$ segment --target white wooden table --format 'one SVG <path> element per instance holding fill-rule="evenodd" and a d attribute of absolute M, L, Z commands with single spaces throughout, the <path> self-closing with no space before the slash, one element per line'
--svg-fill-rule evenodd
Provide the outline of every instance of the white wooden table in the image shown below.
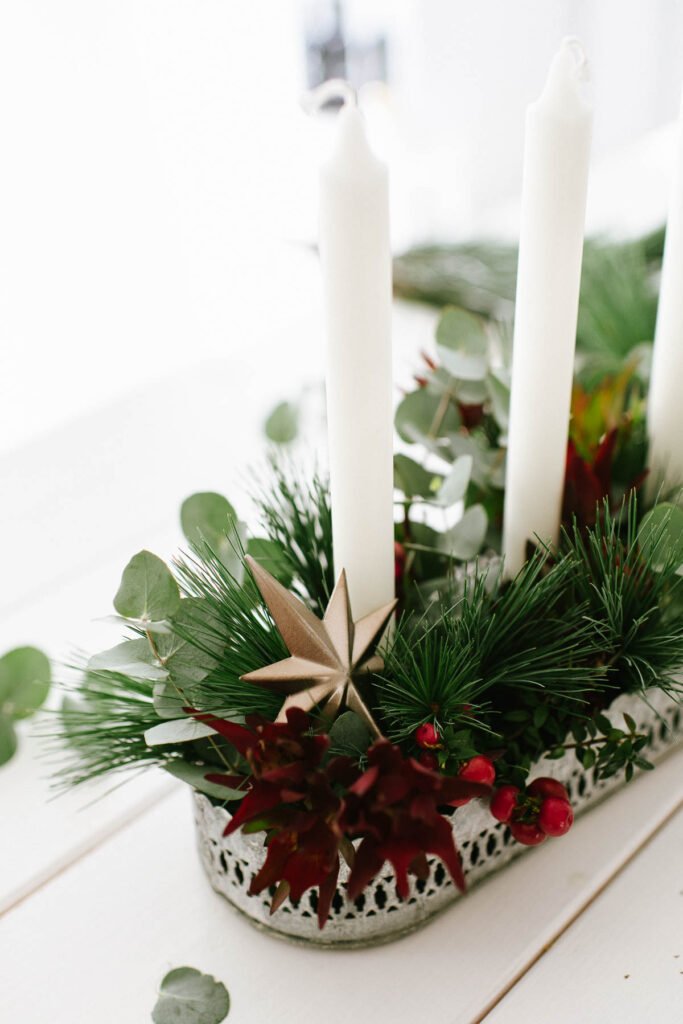
<path fill-rule="evenodd" d="M 207 886 L 195 852 L 189 793 L 183 786 L 154 773 L 134 781 L 98 803 L 85 791 L 49 802 L 48 772 L 29 724 L 22 730 L 20 755 L 0 772 L 0 1020 L 27 1024 L 141 1024 L 149 1020 L 159 980 L 171 966 L 192 965 L 223 980 L 232 994 L 231 1022 L 362 1024 L 430 1020 L 461 1024 L 484 1020 L 500 1024 L 669 1023 L 683 1018 L 683 750 L 578 821 L 569 836 L 530 852 L 415 935 L 379 949 L 341 953 L 296 948 L 257 932 Z M 180 541 L 175 514 L 180 499 L 196 487 L 222 489 L 240 502 L 239 473 L 261 452 L 255 417 L 248 421 L 232 403 L 237 388 L 254 388 L 248 369 L 217 363 L 211 373 L 192 369 L 150 394 L 132 398 L 0 460 L 3 493 L 13 496 L 2 512 L 2 545 L 7 571 L 1 586 L 2 648 L 33 641 L 63 659 L 74 645 L 89 649 L 117 640 L 95 617 L 107 614 L 123 564 L 142 545 L 167 556 Z M 201 401 L 189 399 L 199 379 L 203 384 Z M 184 417 L 169 415 L 183 400 Z M 225 456 L 231 438 L 233 458 Z"/>

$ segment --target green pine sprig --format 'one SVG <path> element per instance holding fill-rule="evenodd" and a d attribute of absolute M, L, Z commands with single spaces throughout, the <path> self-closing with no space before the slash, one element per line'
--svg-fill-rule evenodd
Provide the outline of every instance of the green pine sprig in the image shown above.
<path fill-rule="evenodd" d="M 269 540 L 278 544 L 282 550 L 284 563 L 293 579 L 291 589 L 306 601 L 318 615 L 322 615 L 334 588 L 334 572 L 332 558 L 332 530 L 331 509 L 327 482 L 315 472 L 311 479 L 305 479 L 290 469 L 284 469 L 274 457 L 271 461 L 272 480 L 260 489 L 254 498 L 259 515 Z"/>

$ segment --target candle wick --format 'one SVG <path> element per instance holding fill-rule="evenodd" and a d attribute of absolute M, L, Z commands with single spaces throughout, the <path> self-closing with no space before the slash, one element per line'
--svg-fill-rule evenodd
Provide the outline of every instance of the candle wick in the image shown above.
<path fill-rule="evenodd" d="M 355 88 L 345 79 L 330 79 L 311 90 L 304 93 L 300 101 L 302 109 L 309 114 L 315 114 L 326 104 L 331 101 L 341 99 L 345 106 L 357 107 L 357 94 Z"/>

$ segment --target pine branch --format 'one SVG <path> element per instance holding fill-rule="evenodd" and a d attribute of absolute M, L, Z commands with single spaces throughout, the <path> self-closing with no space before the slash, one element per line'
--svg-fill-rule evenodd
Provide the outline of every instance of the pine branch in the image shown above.
<path fill-rule="evenodd" d="M 78 701 L 67 693 L 62 708 L 53 712 L 43 731 L 50 752 L 57 761 L 55 774 L 58 788 L 64 789 L 108 774 L 129 772 L 143 764 L 163 765 L 174 752 L 166 748 L 148 747 L 144 739 L 144 732 L 160 722 L 152 702 L 152 684 L 112 671 L 88 671 L 78 691 Z"/>
<path fill-rule="evenodd" d="M 308 481 L 283 468 L 272 459 L 273 482 L 253 497 L 269 539 L 278 543 L 282 550 L 285 563 L 293 578 L 292 590 L 304 599 L 318 615 L 322 615 L 334 587 L 331 514 L 328 483 L 316 474 Z"/>
<path fill-rule="evenodd" d="M 215 660 L 215 667 L 193 689 L 193 697 L 200 710 L 231 716 L 258 713 L 273 718 L 279 709 L 282 699 L 265 688 L 241 680 L 241 676 L 265 665 L 287 657 L 287 649 L 266 608 L 250 573 L 246 570 L 243 582 L 237 581 L 218 556 L 207 546 L 196 548 L 194 556 L 185 556 L 175 560 L 175 569 L 185 593 L 201 602 L 194 615 L 186 615 L 182 625 L 175 624 L 174 629 L 181 638 Z"/>

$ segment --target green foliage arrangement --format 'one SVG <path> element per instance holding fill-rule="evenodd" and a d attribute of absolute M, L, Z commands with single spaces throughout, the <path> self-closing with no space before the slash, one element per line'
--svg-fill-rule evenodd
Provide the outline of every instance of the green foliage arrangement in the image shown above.
<path fill-rule="evenodd" d="M 438 322 L 435 347 L 396 410 L 396 430 L 402 446 L 395 456 L 397 621 L 373 663 L 358 681 L 363 701 L 332 720 L 320 702 L 277 723 L 284 696 L 246 677 L 289 658 L 285 627 L 263 597 L 262 568 L 287 592 L 301 623 L 324 616 L 334 589 L 331 519 L 327 480 L 295 473 L 277 448 L 265 483 L 255 488 L 258 529 L 254 535 L 225 496 L 206 491 L 185 500 L 180 517 L 189 548 L 169 565 L 147 550 L 135 555 L 125 569 L 113 603 L 125 635 L 120 644 L 91 658 L 65 704 L 56 732 L 67 750 L 60 777 L 65 785 L 155 764 L 232 811 L 231 826 L 267 833 L 268 859 L 253 884 L 275 891 L 274 906 L 318 884 L 320 925 L 328 914 L 341 855 L 359 841 L 364 856 L 351 869 L 349 891 L 359 892 L 386 859 L 393 861 L 401 893 L 406 891 L 406 869 L 425 874 L 424 850 L 440 855 L 459 886 L 463 879 L 440 805 L 459 806 L 497 782 L 490 812 L 529 846 L 569 829 L 572 819 L 566 791 L 551 779 L 528 780 L 536 762 L 573 752 L 583 768 L 601 778 L 648 768 L 648 737 L 628 713 L 616 725 L 608 710 L 621 693 L 647 700 L 655 688 L 679 700 L 683 667 L 683 510 L 677 496 L 647 488 L 646 347 L 653 325 L 650 279 L 661 251 L 656 238 L 615 248 L 595 245 L 587 253 L 580 347 L 572 405 L 561 538 L 556 547 L 530 543 L 527 561 L 515 579 L 506 579 L 500 552 L 510 374 L 510 331 L 503 282 L 514 255 L 502 249 L 450 251 L 465 269 L 456 285 L 435 284 L 432 255 L 413 255 L 413 295 L 468 302 L 469 307 L 446 305 Z M 289 443 L 295 435 L 296 411 L 283 405 L 268 420 L 270 440 Z M 403 809 L 393 817 L 381 809 L 394 798 Z M 593 273 L 615 288 L 590 284 Z M 375 743 L 370 728 L 374 722 L 383 737 Z"/>
<path fill-rule="evenodd" d="M 430 722 L 441 739 L 437 755 L 440 769 L 448 774 L 474 754 L 496 754 L 499 777 L 519 780 L 540 755 L 564 749 L 568 733 L 579 730 L 573 744 L 584 761 L 614 767 L 608 735 L 583 733 L 619 692 L 644 693 L 654 686 L 678 695 L 677 673 L 683 666 L 683 621 L 682 612 L 683 510 L 662 502 L 642 516 L 635 491 L 615 513 L 605 500 L 590 528 L 567 528 L 556 551 L 539 546 L 513 581 L 504 580 L 501 558 L 474 550 L 470 564 L 451 553 L 441 581 L 430 579 L 431 599 L 426 600 L 422 578 L 404 577 L 401 615 L 381 671 L 371 679 L 372 706 L 384 733 L 410 754 L 420 753 L 415 733 Z M 274 720 L 283 698 L 241 677 L 287 656 L 287 649 L 243 560 L 246 549 L 260 553 L 266 568 L 296 590 L 313 611 L 326 605 L 330 580 L 308 574 L 310 558 L 325 534 L 327 565 L 331 564 L 325 484 L 316 478 L 312 491 L 278 472 L 268 499 L 261 497 L 266 537 L 250 539 L 226 500 L 221 546 L 205 539 L 215 525 L 216 495 L 194 496 L 191 526 L 184 503 L 183 523 L 190 534 L 191 553 L 178 558 L 171 567 L 149 552 L 139 552 L 126 567 L 113 604 L 129 634 L 118 646 L 90 658 L 77 694 L 67 698 L 60 728 L 70 745 L 62 779 L 72 783 L 154 762 L 216 799 L 234 800 L 236 789 L 205 780 L 211 767 L 239 775 L 241 759 L 227 743 L 187 712 L 189 708 L 238 722 L 255 713 Z M 347 748 L 354 743 L 362 761 L 364 732 L 348 711 L 334 726 L 333 739 Z M 293 493 L 307 500 L 312 492 L 322 503 L 304 522 L 291 510 Z M 282 524 L 295 514 L 298 555 L 288 558 L 282 544 Z"/>

